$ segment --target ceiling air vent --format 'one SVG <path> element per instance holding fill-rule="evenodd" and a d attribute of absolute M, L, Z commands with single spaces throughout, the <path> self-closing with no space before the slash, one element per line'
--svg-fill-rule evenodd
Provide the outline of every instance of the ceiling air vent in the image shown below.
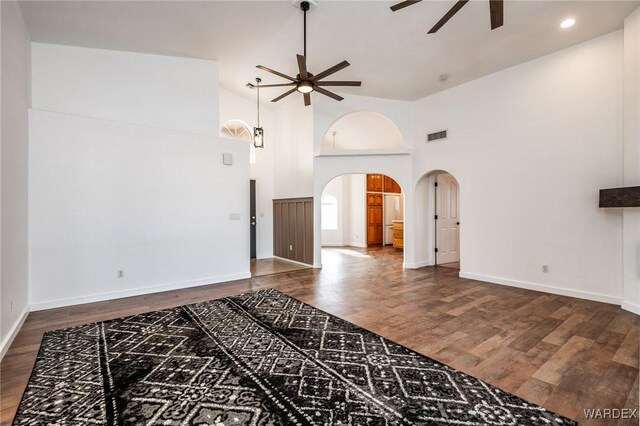
<path fill-rule="evenodd" d="M 436 132 L 428 134 L 427 136 L 427 140 L 428 142 L 447 138 L 447 130 L 443 130 L 443 131 Z"/>

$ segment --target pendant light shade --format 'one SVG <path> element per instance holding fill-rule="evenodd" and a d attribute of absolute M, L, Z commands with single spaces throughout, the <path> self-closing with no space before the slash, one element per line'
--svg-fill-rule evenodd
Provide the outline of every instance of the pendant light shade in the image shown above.
<path fill-rule="evenodd" d="M 262 127 L 260 127 L 260 99 L 259 94 L 261 78 L 256 78 L 257 100 L 257 127 L 253 127 L 253 143 L 255 148 L 264 148 L 264 131 Z"/>
<path fill-rule="evenodd" d="M 253 139 L 254 147 L 257 148 L 264 148 L 264 137 L 263 128 L 259 127 L 254 127 L 253 132 L 254 130 Z"/>

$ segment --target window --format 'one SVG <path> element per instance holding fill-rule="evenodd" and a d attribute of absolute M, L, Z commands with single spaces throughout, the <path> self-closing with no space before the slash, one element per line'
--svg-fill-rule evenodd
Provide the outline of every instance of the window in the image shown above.
<path fill-rule="evenodd" d="M 221 130 L 222 136 L 230 138 L 235 139 L 251 142 L 250 149 L 250 164 L 255 164 L 256 160 L 256 150 L 253 144 L 253 131 L 247 124 L 240 120 L 233 119 L 226 122 L 223 126 Z"/>
<path fill-rule="evenodd" d="M 321 200 L 321 226 L 322 230 L 338 230 L 338 211 L 337 200 L 335 196 L 329 195 L 324 195 Z"/>

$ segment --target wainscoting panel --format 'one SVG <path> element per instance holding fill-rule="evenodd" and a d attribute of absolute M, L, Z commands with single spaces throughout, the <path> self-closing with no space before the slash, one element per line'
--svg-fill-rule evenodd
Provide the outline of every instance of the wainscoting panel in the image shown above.
<path fill-rule="evenodd" d="M 308 198 L 278 199 L 273 201 L 274 217 L 274 255 L 282 258 L 289 259 L 308 264 L 313 264 L 313 197 Z"/>

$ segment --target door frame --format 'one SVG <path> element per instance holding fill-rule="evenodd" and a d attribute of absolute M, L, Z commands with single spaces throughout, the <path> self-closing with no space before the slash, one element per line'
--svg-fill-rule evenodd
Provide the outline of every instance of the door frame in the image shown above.
<path fill-rule="evenodd" d="M 461 201 L 460 184 L 457 178 L 453 174 L 443 170 L 436 170 L 427 174 L 428 179 L 427 183 L 429 192 L 428 199 L 433 207 L 433 209 L 428 209 L 428 216 L 430 224 L 429 228 L 432 234 L 428 240 L 432 247 L 427 246 L 429 250 L 433 250 L 434 257 L 433 266 L 438 266 L 437 237 L 438 232 L 436 215 L 437 213 L 437 207 L 438 175 L 446 174 L 450 175 L 458 186 L 458 236 L 459 242 L 458 246 L 459 254 L 459 258 L 458 262 L 461 262 L 461 224 L 460 211 Z"/>
<path fill-rule="evenodd" d="M 256 201 L 257 197 L 256 190 L 256 179 L 250 179 L 250 210 L 249 215 L 250 237 L 250 259 L 257 259 L 257 205 Z"/>

